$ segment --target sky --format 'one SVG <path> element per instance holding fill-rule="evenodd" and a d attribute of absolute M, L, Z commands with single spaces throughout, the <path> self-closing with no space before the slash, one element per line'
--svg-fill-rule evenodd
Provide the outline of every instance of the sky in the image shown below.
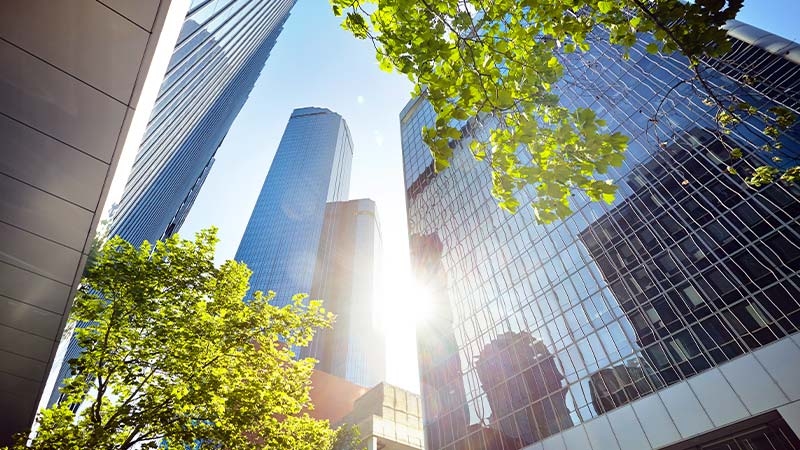
<path fill-rule="evenodd" d="M 187 237 L 211 224 L 218 227 L 220 240 L 217 250 L 218 262 L 233 258 L 291 112 L 295 108 L 309 106 L 326 107 L 342 115 L 349 125 L 354 143 L 354 151 L 350 199 L 370 198 L 376 201 L 382 231 L 384 252 L 382 286 L 376 299 L 382 311 L 387 353 L 386 382 L 419 393 L 414 328 L 415 316 L 425 309 L 421 298 L 411 287 L 413 282 L 410 274 L 398 114 L 410 97 L 411 84 L 404 76 L 379 71 L 371 43 L 357 40 L 339 27 L 339 19 L 333 16 L 327 0 L 298 0 L 249 98 L 217 153 L 216 161 L 180 233 Z M 738 19 L 796 41 L 800 39 L 800 0 L 746 0 Z"/>

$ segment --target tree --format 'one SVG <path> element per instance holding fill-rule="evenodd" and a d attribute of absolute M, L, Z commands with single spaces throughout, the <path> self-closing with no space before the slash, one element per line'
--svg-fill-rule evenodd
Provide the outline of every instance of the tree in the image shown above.
<path fill-rule="evenodd" d="M 40 427 L 29 448 L 22 436 L 14 449 L 109 449 L 154 448 L 165 443 L 169 448 L 282 449 L 325 449 L 331 446 L 335 433 L 326 422 L 313 419 L 300 411 L 310 406 L 309 389 L 313 359 L 296 359 L 290 348 L 308 345 L 316 329 L 330 325 L 332 317 L 317 300 L 307 301 L 304 295 L 296 295 L 288 306 L 278 307 L 271 303 L 275 293 L 256 292 L 251 300 L 243 301 L 251 271 L 242 263 L 228 261 L 218 268 L 213 265 L 216 229 L 200 231 L 192 241 L 173 236 L 152 246 L 146 242 L 138 249 L 116 236 L 105 243 L 83 280 L 72 311 L 72 319 L 88 325 L 76 330 L 76 337 L 84 352 L 70 363 L 74 374 L 64 384 L 65 401 L 40 413 Z"/>
<path fill-rule="evenodd" d="M 436 0 L 331 0 L 334 15 L 344 16 L 343 27 L 362 39 L 372 39 L 381 69 L 403 73 L 415 84 L 414 96 L 424 92 L 438 117 L 433 128 L 423 129 L 423 138 L 431 150 L 437 172 L 447 167 L 453 152 L 452 141 L 461 138 L 460 126 L 465 119 L 490 117 L 497 122 L 488 141 L 472 140 L 470 148 L 476 158 L 489 160 L 493 176 L 493 194 L 504 208 L 513 212 L 519 207 L 514 192 L 530 184 L 538 193 L 533 205 L 538 221 L 546 223 L 571 214 L 570 197 L 578 190 L 594 201 L 613 201 L 617 186 L 603 176 L 610 168 L 622 165 L 628 139 L 624 134 L 609 131 L 591 108 L 570 109 L 561 105 L 557 87 L 565 73 L 565 60 L 591 49 L 595 29 L 604 28 L 609 44 L 629 49 L 646 36 L 646 50 L 652 54 L 679 52 L 686 56 L 693 77 L 684 81 L 696 86 L 710 106 L 716 108 L 719 137 L 729 133 L 731 127 L 756 117 L 768 142 L 761 150 L 767 153 L 780 148 L 779 135 L 796 122 L 796 113 L 783 105 L 753 105 L 743 98 L 718 90 L 704 78 L 708 64 L 732 48 L 722 26 L 739 12 L 744 0 Z M 779 179 L 787 183 L 800 182 L 800 164 L 783 169 L 756 164 L 741 176 L 747 184 L 757 187 Z M 741 150 L 730 145 L 731 161 L 741 158 Z"/>
<path fill-rule="evenodd" d="M 362 441 L 359 428 L 356 425 L 344 424 L 337 429 L 331 450 L 366 450 L 366 446 Z"/>

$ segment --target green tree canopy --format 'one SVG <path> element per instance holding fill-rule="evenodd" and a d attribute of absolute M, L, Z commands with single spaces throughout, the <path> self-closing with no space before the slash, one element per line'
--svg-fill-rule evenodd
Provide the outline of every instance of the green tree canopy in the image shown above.
<path fill-rule="evenodd" d="M 367 450 L 366 444 L 362 440 L 359 428 L 355 425 L 351 424 L 344 424 L 337 429 L 331 450 Z"/>
<path fill-rule="evenodd" d="M 514 212 L 519 204 L 513 192 L 530 184 L 537 192 L 533 205 L 537 219 L 546 223 L 571 213 L 570 196 L 580 190 L 592 200 L 613 201 L 617 185 L 603 176 L 610 168 L 622 165 L 628 140 L 626 135 L 608 130 L 605 123 L 589 108 L 569 109 L 561 104 L 556 86 L 563 77 L 570 54 L 590 51 L 594 29 L 602 28 L 609 44 L 628 50 L 647 34 L 646 52 L 667 54 L 678 51 L 685 55 L 693 75 L 692 80 L 710 106 L 716 107 L 720 135 L 752 115 L 764 122 L 763 132 L 777 148 L 779 134 L 795 122 L 794 112 L 778 106 L 761 110 L 740 99 L 717 91 L 704 78 L 703 64 L 710 58 L 721 56 L 732 47 L 722 26 L 742 8 L 743 0 L 418 0 L 331 0 L 334 14 L 344 16 L 343 27 L 359 38 L 372 40 L 381 69 L 403 73 L 415 84 L 415 96 L 424 91 L 437 116 L 434 128 L 423 129 L 423 138 L 431 150 L 437 172 L 447 167 L 453 152 L 451 141 L 461 139 L 460 123 L 467 119 L 491 117 L 498 123 L 487 142 L 473 140 L 469 146 L 477 159 L 487 158 L 493 170 L 493 194 L 504 208 Z M 783 171 L 766 165 L 741 176 L 754 187 L 782 178 L 784 182 L 800 182 L 800 165 Z M 738 149 L 730 147 L 733 160 Z"/>
<path fill-rule="evenodd" d="M 216 268 L 213 261 L 217 230 L 211 229 L 199 232 L 193 241 L 173 237 L 152 246 L 146 242 L 138 249 L 118 237 L 105 242 L 83 280 L 72 311 L 72 319 L 90 324 L 76 330 L 76 337 L 84 352 L 70 363 L 75 375 L 67 380 L 62 391 L 67 397 L 63 403 L 41 412 L 38 433 L 28 448 L 23 437 L 14 448 L 53 449 L 104 449 L 155 448 L 164 443 L 170 448 L 281 449 L 328 449 L 336 436 L 325 421 L 314 420 L 300 411 L 310 406 L 309 390 L 313 359 L 296 359 L 290 348 L 308 345 L 316 329 L 329 326 L 333 317 L 324 310 L 320 301 L 307 301 L 304 295 L 296 295 L 288 306 L 278 307 L 270 303 L 274 295 L 256 292 L 251 301 L 243 301 L 251 271 L 243 264 L 231 260 Z M 69 409 L 80 404 L 77 414 Z"/>

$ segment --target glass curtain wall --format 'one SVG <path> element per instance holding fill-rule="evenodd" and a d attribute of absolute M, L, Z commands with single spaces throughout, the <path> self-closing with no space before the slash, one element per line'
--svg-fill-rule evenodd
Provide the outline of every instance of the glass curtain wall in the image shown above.
<path fill-rule="evenodd" d="M 486 140 L 495 122 L 488 116 L 462 122 L 463 140 L 455 143 L 451 168 L 434 174 L 430 152 L 421 139 L 421 128 L 434 125 L 434 112 L 424 98 L 412 99 L 400 114 L 410 244 L 417 277 L 430 290 L 433 314 L 418 325 L 418 352 L 428 449 L 517 449 L 545 439 L 796 332 L 800 323 L 800 190 L 778 182 L 762 188 L 751 188 L 725 168 L 760 162 L 757 150 L 769 140 L 758 121 L 742 122 L 728 135 L 717 134 L 712 110 L 685 80 L 692 76 L 682 55 L 648 55 L 646 38 L 631 50 L 628 62 L 607 41 L 607 34 L 598 28 L 590 52 L 567 56 L 567 79 L 557 88 L 568 107 L 590 107 L 606 120 L 609 130 L 622 132 L 631 138 L 625 164 L 608 175 L 621 186 L 616 201 L 610 205 L 589 202 L 583 194 L 575 194 L 575 214 L 549 225 L 536 224 L 531 207 L 522 206 L 515 216 L 501 210 L 490 194 L 491 174 L 488 163 L 476 161 L 467 147 L 471 139 Z M 704 74 L 709 82 L 765 108 L 780 105 L 800 114 L 800 66 L 790 58 L 735 39 L 733 50 Z M 797 159 L 800 154 L 800 128 L 796 125 L 782 138 L 783 156 Z M 745 157 L 731 161 L 723 143 L 743 148 Z M 516 193 L 523 206 L 534 198 L 535 190 L 527 188 Z M 741 81 L 745 74 L 762 81 L 748 84 Z"/>

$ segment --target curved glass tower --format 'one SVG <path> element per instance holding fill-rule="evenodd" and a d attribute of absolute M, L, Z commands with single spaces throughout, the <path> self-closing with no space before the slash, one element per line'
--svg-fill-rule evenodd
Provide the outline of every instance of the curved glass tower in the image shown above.
<path fill-rule="evenodd" d="M 770 140 L 756 121 L 740 123 L 728 136 L 715 133 L 713 112 L 684 80 L 693 78 L 681 55 L 651 56 L 642 41 L 632 50 L 628 62 L 599 29 L 591 51 L 567 57 L 570 81 L 559 87 L 563 101 L 570 107 L 591 107 L 614 129 L 632 137 L 624 166 L 609 175 L 621 186 L 614 204 L 593 203 L 576 193 L 575 214 L 550 225 L 537 224 L 531 208 L 522 206 L 515 216 L 502 211 L 491 196 L 490 164 L 474 160 L 467 144 L 474 138 L 485 140 L 494 123 L 488 118 L 463 122 L 463 141 L 455 142 L 452 166 L 437 174 L 419 131 L 434 122 L 433 110 L 423 97 L 410 101 L 400 115 L 412 262 L 419 280 L 430 290 L 432 314 L 418 325 L 418 347 L 427 449 L 542 449 L 800 449 L 800 337 L 800 190 L 780 183 L 754 189 L 726 170 L 760 158 L 758 149 Z M 733 50 L 706 72 L 707 81 L 766 109 L 780 105 L 800 115 L 800 46 L 741 23 L 730 23 Z M 800 158 L 800 127 L 796 123 L 781 140 L 785 158 Z M 744 149 L 745 157 L 731 161 L 725 143 Z M 522 205 L 531 200 L 536 190 L 527 188 L 517 193 Z"/>
<path fill-rule="evenodd" d="M 325 108 L 308 107 L 293 110 L 235 256 L 235 260 L 245 262 L 253 272 L 250 281 L 251 291 L 277 292 L 276 305 L 286 305 L 296 293 L 310 293 L 327 203 L 345 200 L 348 194 L 353 150 L 353 144 L 348 126 L 340 115 Z"/>
<path fill-rule="evenodd" d="M 275 292 L 274 304 L 281 306 L 288 304 L 294 294 L 304 293 L 325 301 L 325 308 L 338 316 L 333 328 L 319 331 L 309 347 L 293 350 L 318 360 L 317 369 L 362 386 L 371 387 L 383 380 L 385 363 L 383 336 L 377 326 L 375 299 L 375 269 L 381 255 L 381 239 L 375 203 L 368 199 L 347 200 L 353 152 L 352 139 L 346 122 L 339 114 L 323 108 L 309 107 L 293 110 L 234 259 L 244 262 L 253 271 L 250 281 L 250 291 Z"/>

